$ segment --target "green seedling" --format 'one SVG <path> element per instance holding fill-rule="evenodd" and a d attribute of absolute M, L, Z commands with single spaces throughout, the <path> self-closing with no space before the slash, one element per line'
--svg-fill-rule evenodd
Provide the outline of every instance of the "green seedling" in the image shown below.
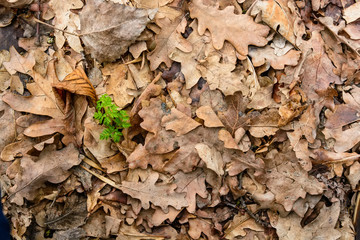
<path fill-rule="evenodd" d="M 117 106 L 113 103 L 111 98 L 107 94 L 103 94 L 97 102 L 96 109 L 97 110 L 94 115 L 94 119 L 98 120 L 100 125 L 101 124 L 106 127 L 100 135 L 100 139 L 103 140 L 111 138 L 115 142 L 119 142 L 122 135 L 121 130 L 125 128 L 129 128 L 131 125 L 129 122 L 129 117 L 126 111 L 122 110 L 119 110 Z"/>

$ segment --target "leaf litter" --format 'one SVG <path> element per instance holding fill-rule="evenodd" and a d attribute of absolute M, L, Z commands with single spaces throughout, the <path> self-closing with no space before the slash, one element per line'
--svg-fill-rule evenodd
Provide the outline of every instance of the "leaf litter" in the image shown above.
<path fill-rule="evenodd" d="M 349 1 L 345 3 L 314 1 L 271 0 L 267 1 L 165 0 L 154 1 L 128 0 L 48 1 L 1 0 L 0 5 L 1 30 L 14 31 L 6 25 L 17 24 L 20 34 L 17 45 L 9 47 L 10 39 L 1 44 L 0 61 L 1 190 L 4 212 L 11 224 L 11 234 L 16 239 L 205 239 L 353 239 L 360 226 L 359 164 L 360 74 L 360 25 L 359 2 Z M 119 109 L 128 111 L 131 127 L 122 129 L 120 142 L 99 139 L 104 127 L 94 117 L 96 102 L 104 94 L 108 94 Z"/>

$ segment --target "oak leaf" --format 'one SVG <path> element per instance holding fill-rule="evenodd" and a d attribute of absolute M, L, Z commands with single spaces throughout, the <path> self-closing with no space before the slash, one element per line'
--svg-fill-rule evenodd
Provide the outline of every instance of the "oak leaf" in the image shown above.
<path fill-rule="evenodd" d="M 143 208 L 147 210 L 150 206 L 150 202 L 156 206 L 161 207 L 163 211 L 167 211 L 169 205 L 171 206 L 178 210 L 179 210 L 183 207 L 187 207 L 188 205 L 184 193 L 179 193 L 175 192 L 176 186 L 175 184 L 155 184 L 159 177 L 159 173 L 153 172 L 149 176 L 144 182 L 135 182 L 123 181 L 121 186 L 121 190 L 132 197 L 140 200 Z"/>
<path fill-rule="evenodd" d="M 269 216 L 271 225 L 275 228 L 280 239 L 288 240 L 295 239 L 303 240 L 310 239 L 328 239 L 333 240 L 341 238 L 341 233 L 335 228 L 337 221 L 339 217 L 340 209 L 340 202 L 334 202 L 331 206 L 327 207 L 324 205 L 320 213 L 315 220 L 311 223 L 303 227 L 300 225 L 301 219 L 296 213 L 291 213 L 285 217 L 278 216 L 276 213 L 270 212 Z"/>
<path fill-rule="evenodd" d="M 317 92 L 324 91 L 329 87 L 330 83 L 341 84 L 340 78 L 334 72 L 334 67 L 331 61 L 327 55 L 325 49 L 324 42 L 319 32 L 313 32 L 311 38 L 304 47 L 304 52 L 308 51 L 309 53 L 303 65 L 303 73 L 300 77 L 302 89 L 307 95 L 310 100 L 317 100 L 319 97 Z"/>
<path fill-rule="evenodd" d="M 324 190 L 324 184 L 319 182 L 315 177 L 309 176 L 307 172 L 302 168 L 295 157 L 293 152 L 289 152 L 287 153 L 279 153 L 273 156 L 273 159 L 269 161 L 265 161 L 266 166 L 265 170 L 267 174 L 263 175 L 267 187 L 275 196 L 276 202 L 282 204 L 286 211 L 291 211 L 295 202 L 299 198 L 305 198 L 306 194 L 317 195 L 321 194 Z"/>
<path fill-rule="evenodd" d="M 186 199 L 188 203 L 187 211 L 190 213 L 194 213 L 196 209 L 197 204 L 196 203 L 196 197 L 197 195 L 201 197 L 202 198 L 206 198 L 208 195 L 208 191 L 206 190 L 205 179 L 205 173 L 199 168 L 198 168 L 194 171 L 189 173 L 185 173 L 181 171 L 177 172 L 174 176 L 174 182 L 177 186 L 176 192 L 180 193 L 185 192 L 186 194 Z"/>
<path fill-rule="evenodd" d="M 29 200 L 33 200 L 37 196 L 36 191 L 47 181 L 54 183 L 59 183 L 65 180 L 71 174 L 68 170 L 72 167 L 79 164 L 81 160 L 78 156 L 78 150 L 71 144 L 61 150 L 55 152 L 55 146 L 54 145 L 46 147 L 41 153 L 37 159 L 33 159 L 28 156 L 23 157 L 20 164 L 21 172 L 16 173 L 15 181 L 16 185 L 13 187 L 12 192 L 13 197 L 12 201 L 20 205 L 23 205 L 23 197 Z"/>
<path fill-rule="evenodd" d="M 234 6 L 229 6 L 222 10 L 219 10 L 217 6 L 213 7 L 209 6 L 203 4 L 202 0 L 193 0 L 189 7 L 191 18 L 198 18 L 198 31 L 200 35 L 203 35 L 208 28 L 210 31 L 214 48 L 218 50 L 222 48 L 225 40 L 229 41 L 241 55 L 248 55 L 248 45 L 264 46 L 268 42 L 265 37 L 266 37 L 270 29 L 266 26 L 261 24 L 255 23 L 251 17 L 245 14 L 238 15 L 234 13 Z"/>
<path fill-rule="evenodd" d="M 268 45 L 263 48 L 259 48 L 251 47 L 249 49 L 249 55 L 252 59 L 252 61 L 255 67 L 258 67 L 262 65 L 266 62 L 269 62 L 272 67 L 277 70 L 284 69 L 285 65 L 293 66 L 297 65 L 300 58 L 301 53 L 300 51 L 292 50 L 288 51 L 286 54 L 282 55 L 276 55 L 273 48 Z"/>
<path fill-rule="evenodd" d="M 213 47 L 209 44 L 211 41 L 210 35 L 207 31 L 203 36 L 200 36 L 197 30 L 197 22 L 193 21 L 190 25 L 194 30 L 186 40 L 192 44 L 192 51 L 188 52 L 183 51 L 178 48 L 175 49 L 169 53 L 169 58 L 174 61 L 181 63 L 181 72 L 185 75 L 186 87 L 187 89 L 192 88 L 199 80 L 201 76 L 199 69 L 197 69 L 197 65 L 205 58 L 205 52 L 209 46 Z"/>
<path fill-rule="evenodd" d="M 290 1 L 286 0 L 271 0 L 267 1 L 258 1 L 255 5 L 251 12 L 252 15 L 256 14 L 261 11 L 261 16 L 262 20 L 267 24 L 274 30 L 281 34 L 284 38 L 294 45 L 295 45 L 296 35 L 296 23 L 295 18 L 296 14 L 290 10 L 289 4 L 294 4 Z M 294 7 L 291 9 L 295 9 L 295 5 Z"/>
<path fill-rule="evenodd" d="M 187 40 L 183 38 L 181 34 L 185 31 L 185 29 L 187 22 L 185 16 L 178 16 L 175 20 L 171 21 L 170 19 L 166 18 L 159 19 L 155 22 L 161 27 L 160 33 L 155 36 L 156 46 L 154 50 L 148 55 L 148 59 L 150 62 L 150 68 L 153 72 L 163 61 L 167 67 L 170 67 L 172 60 L 168 56 L 170 52 L 177 48 L 184 52 L 192 52 L 192 45 Z"/>
<path fill-rule="evenodd" d="M 248 89 L 243 83 L 245 79 L 244 75 L 240 71 L 235 71 L 235 64 L 228 62 L 222 62 L 220 54 L 213 52 L 210 56 L 206 57 L 206 62 L 202 63 L 197 66 L 198 70 L 200 71 L 202 76 L 208 83 L 211 90 L 220 89 L 226 96 L 231 95 L 238 91 L 242 91 L 247 96 Z"/>

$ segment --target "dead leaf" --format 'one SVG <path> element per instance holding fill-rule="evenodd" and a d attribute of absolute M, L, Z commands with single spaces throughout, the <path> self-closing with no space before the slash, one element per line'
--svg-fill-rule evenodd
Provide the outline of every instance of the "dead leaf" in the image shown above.
<path fill-rule="evenodd" d="M 293 66 L 297 65 L 300 58 L 301 51 L 291 50 L 286 53 L 287 54 L 281 55 L 276 55 L 273 48 L 268 45 L 263 48 L 258 48 L 250 47 L 249 50 L 249 55 L 252 59 L 252 61 L 255 67 L 261 66 L 262 65 L 266 63 L 264 62 L 269 62 L 271 66 L 275 69 L 284 69 L 285 65 Z"/>
<path fill-rule="evenodd" d="M 14 110 L 9 107 L 3 100 L 0 100 L 0 131 L 2 132 L 2 136 L 0 139 L 0 151 L 2 152 L 5 146 L 6 146 L 15 140 L 16 134 L 15 121 Z"/>
<path fill-rule="evenodd" d="M 20 55 L 13 46 L 10 49 L 10 55 L 11 57 L 9 62 L 3 62 L 3 65 L 10 74 L 12 75 L 18 72 L 31 75 L 32 71 L 33 66 L 34 68 L 35 63 L 35 59 L 31 54 L 27 54 L 25 57 Z"/>
<path fill-rule="evenodd" d="M 228 106 L 227 110 L 219 113 L 218 115 L 228 131 L 233 135 L 238 128 L 242 127 L 247 123 L 248 119 L 248 118 L 245 113 L 247 103 L 247 99 L 244 98 L 241 92 L 236 92 L 234 95 L 225 97 L 225 100 Z"/>
<path fill-rule="evenodd" d="M 314 195 L 321 194 L 324 189 L 324 185 L 316 180 L 313 176 L 308 176 L 307 172 L 301 168 L 301 167 L 294 156 L 294 153 L 289 152 L 286 156 L 284 153 L 278 154 L 273 158 L 280 162 L 270 164 L 269 162 L 265 161 L 266 164 L 265 171 L 271 171 L 264 175 L 266 181 L 266 185 L 275 196 L 276 202 L 282 204 L 287 212 L 292 209 L 293 205 L 298 198 L 305 198 L 307 192 L 308 193 Z"/>
<path fill-rule="evenodd" d="M 290 4 L 294 4 L 290 1 L 284 0 L 271 0 L 269 1 L 258 1 L 255 5 L 251 12 L 252 16 L 260 12 L 261 12 L 261 16 L 263 21 L 267 24 L 274 30 L 281 34 L 284 38 L 294 45 L 296 44 L 295 42 L 296 38 L 295 25 L 296 24 L 295 19 L 296 13 L 292 12 L 289 7 Z"/>
<path fill-rule="evenodd" d="M 161 121 L 161 125 L 167 130 L 172 130 L 176 132 L 178 137 L 179 136 L 185 134 L 196 128 L 201 125 L 201 124 L 197 122 L 188 116 L 181 112 L 175 108 L 172 108 L 170 114 L 164 116 Z"/>
<path fill-rule="evenodd" d="M 338 219 L 340 211 L 340 206 L 339 202 L 335 202 L 329 208 L 324 205 L 318 217 L 311 223 L 307 225 L 303 228 L 300 225 L 301 218 L 294 213 L 292 213 L 286 217 L 277 216 L 276 214 L 272 213 L 270 215 L 270 222 L 272 226 L 276 228 L 279 238 L 287 240 L 294 239 L 294 238 L 303 240 L 316 238 L 333 239 L 333 240 L 337 239 L 342 235 L 339 231 L 334 229 Z"/>
<path fill-rule="evenodd" d="M 181 72 L 184 74 L 186 82 L 186 88 L 188 89 L 194 86 L 199 80 L 202 75 L 197 67 L 198 64 L 203 60 L 205 56 L 205 51 L 211 46 L 209 44 L 211 40 L 210 35 L 207 31 L 203 36 L 200 36 L 197 30 L 197 22 L 193 21 L 190 25 L 194 30 L 186 40 L 192 45 L 192 51 L 189 52 L 183 51 L 178 48 L 176 48 L 169 53 L 169 58 L 174 61 L 181 63 Z"/>
<path fill-rule="evenodd" d="M 214 148 L 202 143 L 198 143 L 200 144 L 196 144 L 195 148 L 197 151 L 200 157 L 205 163 L 207 167 L 207 168 L 212 170 L 220 176 L 224 174 L 224 169 L 223 171 L 224 164 L 222 158 L 221 153 L 219 152 Z"/>
<path fill-rule="evenodd" d="M 238 15 L 234 14 L 234 6 L 229 6 L 222 10 L 218 10 L 217 6 L 213 7 L 204 5 L 201 0 L 194 0 L 189 7 L 191 18 L 198 18 L 198 32 L 202 36 L 207 28 L 211 33 L 214 48 L 218 50 L 222 48 L 225 40 L 229 41 L 241 55 L 248 55 L 248 45 L 264 46 L 267 42 L 265 38 L 269 31 L 268 27 L 254 22 L 250 16 L 244 14 Z M 243 24 L 238 24 L 240 22 Z"/>
<path fill-rule="evenodd" d="M 244 84 L 244 78 L 243 74 L 235 70 L 235 66 L 233 63 L 223 62 L 220 61 L 221 55 L 215 52 L 206 58 L 206 62 L 199 64 L 197 67 L 201 74 L 208 83 L 210 90 L 220 89 L 226 96 L 231 95 L 238 91 L 242 91 L 245 96 L 248 92 L 248 88 Z"/>
<path fill-rule="evenodd" d="M 11 200 L 19 205 L 23 205 L 23 197 L 29 200 L 33 200 L 37 195 L 36 191 L 47 181 L 54 183 L 59 183 L 64 181 L 71 174 L 68 170 L 72 167 L 79 164 L 81 161 L 78 157 L 78 152 L 73 145 L 70 145 L 59 151 L 55 151 L 54 146 L 49 146 L 44 149 L 35 162 L 30 156 L 23 157 L 20 164 L 21 172 L 16 173 L 15 179 L 16 185 L 12 189 L 12 194 L 13 198 Z"/>
<path fill-rule="evenodd" d="M 360 13 L 359 15 L 360 9 L 360 4 L 357 2 L 355 2 L 355 3 L 345 8 L 344 9 L 344 13 L 343 17 L 346 21 L 348 24 L 355 21 L 360 18 Z"/>
<path fill-rule="evenodd" d="M 145 182 L 135 182 L 123 181 L 121 186 L 121 190 L 132 197 L 140 200 L 143 208 L 147 210 L 150 206 L 149 201 L 156 206 L 161 207 L 163 211 L 167 211 L 168 206 L 172 206 L 179 211 L 183 207 L 187 207 L 188 205 L 184 193 L 175 193 L 176 185 L 174 184 L 155 184 L 159 177 L 159 173 L 153 172 L 148 177 Z"/>
<path fill-rule="evenodd" d="M 147 24 L 154 16 L 157 11 L 156 9 L 137 9 L 132 7 L 111 2 L 105 2 L 98 0 L 91 0 L 85 5 L 80 14 L 81 38 L 88 50 L 94 58 L 101 62 L 111 62 L 121 57 L 128 49 L 128 48 L 144 30 Z"/>
<path fill-rule="evenodd" d="M 171 21 L 169 18 L 164 18 L 156 20 L 157 25 L 159 25 L 161 29 L 160 33 L 155 37 L 156 44 L 156 48 L 147 56 L 150 62 L 150 70 L 154 71 L 163 61 L 167 67 L 171 67 L 171 60 L 168 56 L 170 52 L 177 48 L 184 52 L 189 52 L 192 50 L 192 46 L 187 40 L 182 37 L 181 33 L 183 33 L 185 29 L 187 22 L 183 16 L 178 16 L 175 20 Z"/>
<path fill-rule="evenodd" d="M 62 90 L 68 91 L 75 94 L 80 95 L 87 96 L 91 98 L 94 104 L 96 104 L 97 98 L 95 90 L 93 86 L 86 75 L 82 67 L 77 67 L 73 72 L 66 76 L 64 80 L 62 82 L 56 83 L 52 85 L 57 91 Z"/>

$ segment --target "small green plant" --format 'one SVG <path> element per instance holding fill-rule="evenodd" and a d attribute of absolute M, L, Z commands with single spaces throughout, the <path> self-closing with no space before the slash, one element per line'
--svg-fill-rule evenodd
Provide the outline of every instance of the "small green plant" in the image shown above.
<path fill-rule="evenodd" d="M 129 118 L 126 111 L 122 110 L 119 110 L 117 106 L 113 103 L 111 98 L 107 94 L 103 94 L 97 102 L 96 108 L 97 112 L 94 113 L 94 118 L 98 120 L 100 125 L 101 124 L 106 127 L 100 135 L 100 139 L 102 140 L 111 138 L 114 142 L 119 142 L 122 135 L 121 131 L 122 129 L 130 127 Z"/>

